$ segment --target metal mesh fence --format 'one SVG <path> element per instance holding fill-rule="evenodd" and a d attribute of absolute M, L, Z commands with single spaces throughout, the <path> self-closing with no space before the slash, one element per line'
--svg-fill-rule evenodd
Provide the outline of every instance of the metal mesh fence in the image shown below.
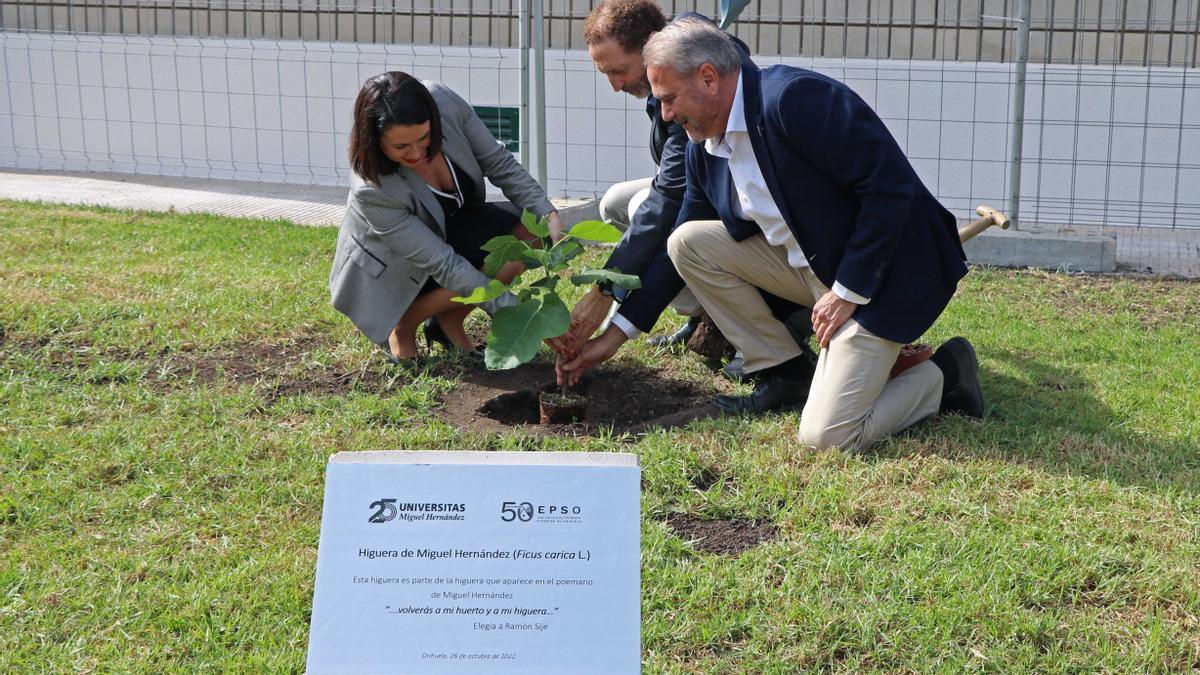
<path fill-rule="evenodd" d="M 520 77 L 515 0 L 352 1 L 258 3 L 170 1 L 0 1 L 4 81 L 0 86 L 0 164 L 29 168 L 99 170 L 328 184 L 346 182 L 345 142 L 352 99 L 363 79 L 394 67 L 449 84 L 475 105 L 508 112 L 519 104 Z M 733 31 L 750 44 L 759 64 L 781 62 L 815 69 L 847 82 L 880 113 L 931 190 L 961 217 L 981 201 L 1012 210 L 1010 170 L 1016 157 L 1022 166 L 1019 195 L 1023 222 L 1186 227 L 1200 227 L 1200 0 L 1039 0 L 1031 6 L 1022 146 L 1012 153 L 1017 64 L 1017 0 L 768 0 L 751 4 Z M 610 90 L 582 49 L 582 24 L 594 0 L 545 0 L 548 189 L 555 195 L 597 196 L 614 182 L 649 175 L 648 124 L 640 102 Z M 718 13 L 716 0 L 672 0 L 663 10 Z"/>
<path fill-rule="evenodd" d="M 459 46 L 517 47 L 517 0 L 359 0 L 259 2 L 184 0 L 5 0 L 0 3 L 0 27 L 17 30 L 369 43 Z M 766 0 L 750 4 L 732 30 L 758 55 L 1005 62 L 1014 60 L 1012 23 L 1018 0 Z M 1034 63 L 1199 66 L 1200 24 L 1196 2 L 1188 0 L 1040 0 L 1033 2 L 1029 59 Z M 552 49 L 581 49 L 583 22 L 597 0 L 544 0 L 546 47 Z M 695 10 L 714 17 L 719 15 L 718 0 L 673 0 L 661 3 L 668 14 Z"/>

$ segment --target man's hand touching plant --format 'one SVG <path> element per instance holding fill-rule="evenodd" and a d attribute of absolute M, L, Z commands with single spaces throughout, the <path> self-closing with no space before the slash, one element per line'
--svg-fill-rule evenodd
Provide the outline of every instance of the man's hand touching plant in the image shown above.
<path fill-rule="evenodd" d="M 587 370 L 611 358 L 628 338 L 620 328 L 611 325 L 601 336 L 586 341 L 578 354 L 569 360 L 565 357 L 560 355 L 556 362 L 556 371 L 557 383 L 561 386 L 573 386 L 577 384 Z"/>
<path fill-rule="evenodd" d="M 599 282 L 627 289 L 640 288 L 640 279 L 609 269 L 573 270 L 573 261 L 585 251 L 582 241 L 617 242 L 622 234 L 612 225 L 598 221 L 582 221 L 564 232 L 557 211 L 540 220 L 527 211 L 522 214 L 521 223 L 540 241 L 531 243 L 512 235 L 495 236 L 481 248 L 488 252 L 482 272 L 493 278 L 506 263 L 521 262 L 526 269 L 509 283 L 494 278 L 485 286 L 474 289 L 469 295 L 453 298 L 457 303 L 484 304 L 507 294 L 515 301 L 494 311 L 484 362 L 490 370 L 511 368 L 531 360 L 544 339 L 561 355 L 568 345 L 563 339 L 573 328 L 571 315 L 559 294 L 559 286 L 595 287 Z M 575 344 L 582 347 L 589 334 L 582 325 L 573 335 L 580 336 Z M 551 244 L 556 226 L 562 238 Z"/>
<path fill-rule="evenodd" d="M 547 344 L 561 356 L 569 360 L 574 359 L 587 341 L 591 338 L 608 315 L 614 301 L 612 296 L 602 293 L 599 286 L 593 286 L 577 303 L 571 313 L 570 329 L 561 336 L 547 340 Z"/>

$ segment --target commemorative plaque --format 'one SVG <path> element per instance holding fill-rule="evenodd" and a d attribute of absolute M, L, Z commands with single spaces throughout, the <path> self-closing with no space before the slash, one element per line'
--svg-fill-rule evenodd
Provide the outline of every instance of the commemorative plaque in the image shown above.
<path fill-rule="evenodd" d="M 307 664 L 308 673 L 637 673 L 640 668 L 640 472 L 635 455 L 607 453 L 385 451 L 337 453 L 328 463 Z"/>

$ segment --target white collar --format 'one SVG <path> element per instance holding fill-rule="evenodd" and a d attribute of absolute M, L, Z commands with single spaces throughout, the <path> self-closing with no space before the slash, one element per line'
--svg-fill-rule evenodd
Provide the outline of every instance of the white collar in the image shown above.
<path fill-rule="evenodd" d="M 731 132 L 748 132 L 745 116 L 743 90 L 743 82 L 738 71 L 734 98 L 730 110 L 725 131 L 720 137 L 706 139 L 706 150 L 711 154 L 718 154 L 713 152 L 715 148 L 725 144 L 725 137 Z"/>

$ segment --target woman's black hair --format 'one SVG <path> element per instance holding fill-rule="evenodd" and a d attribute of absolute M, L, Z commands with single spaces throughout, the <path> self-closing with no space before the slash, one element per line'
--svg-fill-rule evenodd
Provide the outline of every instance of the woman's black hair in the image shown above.
<path fill-rule="evenodd" d="M 429 122 L 430 143 L 426 156 L 431 157 L 440 152 L 442 139 L 441 118 L 437 105 L 428 89 L 419 80 L 404 72 L 391 71 L 372 77 L 364 83 L 355 101 L 354 116 L 349 145 L 349 161 L 351 169 L 367 182 L 378 186 L 380 176 L 394 173 L 399 166 L 383 154 L 379 139 L 390 124 L 411 125 Z"/>

